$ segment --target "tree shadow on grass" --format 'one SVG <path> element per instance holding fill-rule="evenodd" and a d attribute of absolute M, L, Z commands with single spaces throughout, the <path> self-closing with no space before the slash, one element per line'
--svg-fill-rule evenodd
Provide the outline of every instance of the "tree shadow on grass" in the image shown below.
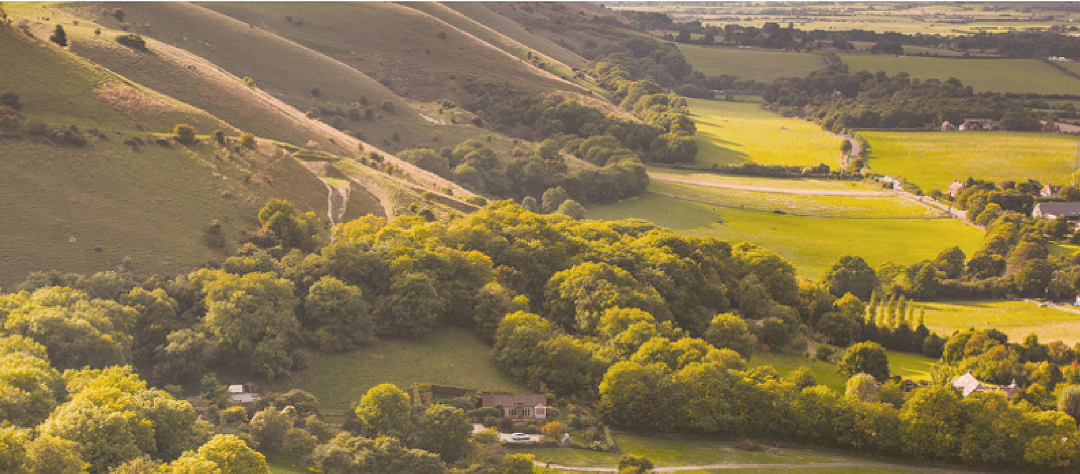
<path fill-rule="evenodd" d="M 698 164 L 705 165 L 717 164 L 721 166 L 738 164 L 752 161 L 749 155 L 736 149 L 740 144 L 724 139 L 718 133 L 698 130 L 697 135 L 698 139 L 697 143 L 699 148 L 696 160 Z"/>

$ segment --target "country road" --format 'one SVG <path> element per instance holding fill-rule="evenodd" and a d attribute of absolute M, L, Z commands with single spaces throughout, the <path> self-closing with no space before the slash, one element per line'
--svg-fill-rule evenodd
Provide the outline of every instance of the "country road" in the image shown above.
<path fill-rule="evenodd" d="M 833 463 L 772 464 L 741 464 L 733 463 L 702 465 L 692 465 L 654 468 L 651 472 L 661 473 L 662 472 L 739 469 L 821 469 L 821 472 L 829 472 L 834 469 L 845 468 L 886 468 L 899 469 L 908 468 L 913 472 L 956 472 L 948 469 L 920 466 L 908 466 L 897 464 L 866 462 L 837 462 Z M 599 473 L 618 472 L 618 468 L 580 467 L 564 466 L 534 461 L 534 465 L 566 472 L 588 472 Z"/>
<path fill-rule="evenodd" d="M 844 190 L 802 189 L 760 187 L 743 185 L 725 184 L 655 175 L 653 174 L 650 179 L 698 186 L 759 192 L 812 196 L 842 196 L 865 197 L 890 197 L 899 195 L 894 191 Z"/>

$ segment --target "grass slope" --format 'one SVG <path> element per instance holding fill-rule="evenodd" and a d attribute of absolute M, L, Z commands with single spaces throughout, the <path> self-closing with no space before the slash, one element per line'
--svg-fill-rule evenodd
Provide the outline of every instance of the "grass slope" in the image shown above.
<path fill-rule="evenodd" d="M 711 47 L 687 44 L 678 44 L 679 49 L 693 66 L 696 71 L 700 71 L 707 75 L 732 75 L 744 80 L 755 80 L 765 83 L 769 83 L 781 77 L 804 77 L 813 71 L 824 68 L 826 64 L 818 53 L 799 53 L 753 48 Z"/>
<path fill-rule="evenodd" d="M 24 117 L 50 123 L 117 131 L 140 129 L 170 132 L 175 124 L 186 122 L 201 128 L 215 128 L 223 125 L 219 120 L 202 111 L 131 83 L 127 80 L 64 51 L 52 43 L 28 37 L 7 25 L 0 25 L 0 65 L 0 91 L 13 91 L 17 93 L 23 106 L 19 113 Z"/>
<path fill-rule="evenodd" d="M 495 367 L 490 348 L 467 329 L 444 327 L 422 339 L 413 341 L 381 339 L 371 346 L 355 351 L 338 354 L 315 354 L 311 368 L 298 373 L 287 383 L 288 387 L 307 390 L 317 397 L 323 408 L 336 411 L 348 409 L 350 404 L 360 399 L 369 388 L 382 383 L 392 383 L 404 389 L 416 383 L 442 384 L 489 391 L 519 392 L 525 390 Z"/>
<path fill-rule="evenodd" d="M 274 33 L 337 59 L 389 85 L 397 95 L 428 101 L 450 99 L 461 102 L 468 97 L 462 87 L 467 79 L 483 79 L 511 83 L 526 90 L 545 91 L 564 89 L 575 90 L 579 87 L 542 72 L 484 42 L 425 13 L 400 5 L 381 3 L 335 3 L 305 2 L 222 3 L 206 4 L 210 8 L 247 23 Z M 303 27 L 286 22 L 286 15 L 303 22 Z M 446 39 L 440 39 L 438 32 L 445 32 Z"/>
<path fill-rule="evenodd" d="M 1080 94 L 1080 80 L 1070 77 L 1037 59 L 954 59 L 950 58 L 874 56 L 868 55 L 843 55 L 842 59 L 851 71 L 867 70 L 871 72 L 884 71 L 890 75 L 894 75 L 900 72 L 907 72 L 912 78 L 945 80 L 954 77 L 960 80 L 964 85 L 971 86 L 977 91 L 1056 94 Z"/>
<path fill-rule="evenodd" d="M 193 269 L 221 256 L 206 246 L 204 234 L 212 219 L 220 220 L 228 238 L 235 242 L 241 232 L 257 226 L 257 212 L 270 198 L 285 197 L 302 210 L 326 215 L 326 191 L 324 185 L 292 159 L 286 158 L 275 147 L 265 146 L 258 153 L 246 151 L 233 155 L 208 144 L 192 147 L 147 145 L 136 151 L 121 143 L 126 136 L 110 133 L 107 138 L 84 148 L 63 147 L 31 140 L 0 140 L 0 200 L 6 208 L 0 215 L 0 285 L 7 287 L 22 280 L 31 271 L 52 269 L 84 273 L 113 269 L 126 255 L 133 258 L 138 274 L 175 274 Z"/>
<path fill-rule="evenodd" d="M 720 165 L 735 164 L 749 161 L 762 164 L 776 164 L 810 166 L 825 163 L 834 167 L 839 165 L 841 139 L 822 130 L 815 124 L 797 119 L 784 117 L 760 108 L 760 104 L 755 102 L 729 102 L 699 99 L 687 99 L 697 128 L 696 138 L 698 145 L 697 163 L 705 165 L 716 164 Z"/>
<path fill-rule="evenodd" d="M 484 2 L 443 2 L 444 7 L 452 9 L 487 27 L 492 29 L 568 66 L 579 67 L 586 65 L 587 60 L 549 39 L 533 33 L 523 26 L 495 12 Z"/>
<path fill-rule="evenodd" d="M 614 220 L 632 218 L 639 218 L 692 235 L 713 236 L 733 242 L 748 241 L 774 251 L 790 261 L 802 277 L 819 279 L 832 263 L 842 255 L 861 255 L 874 268 L 887 261 L 906 266 L 933 257 L 945 249 L 956 245 L 969 254 L 980 247 L 983 233 L 956 220 L 936 219 L 867 219 L 803 217 L 716 207 L 648 193 L 617 203 L 590 208 L 587 218 Z"/>
<path fill-rule="evenodd" d="M 917 303 L 926 310 L 925 321 L 926 326 L 944 336 L 950 335 L 953 331 L 971 328 L 980 329 L 995 328 L 1008 335 L 1011 342 L 1022 342 L 1027 335 L 1035 333 L 1043 343 L 1060 340 L 1071 346 L 1080 341 L 1080 314 L 1073 308 L 1068 306 L 1039 308 L 1035 303 L 1021 301 L 950 301 Z"/>
<path fill-rule="evenodd" d="M 859 132 L 871 145 L 870 167 L 877 173 L 903 177 L 927 191 L 933 189 L 946 190 L 953 181 L 974 177 L 997 181 L 1007 179 L 1034 179 L 1042 182 L 1063 183 L 1070 179 L 1076 156 L 1076 138 L 1061 134 L 1005 132 L 978 133 L 974 132 L 924 132 L 914 133 L 892 132 Z"/>

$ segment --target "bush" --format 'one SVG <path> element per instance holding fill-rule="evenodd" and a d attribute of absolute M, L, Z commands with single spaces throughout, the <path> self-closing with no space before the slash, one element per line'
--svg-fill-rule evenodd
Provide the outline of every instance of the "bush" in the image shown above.
<path fill-rule="evenodd" d="M 241 146 L 248 148 L 255 148 L 256 144 L 255 139 L 253 134 L 249 133 L 245 133 L 241 135 L 240 140 Z"/>
<path fill-rule="evenodd" d="M 144 39 L 140 36 L 136 34 L 123 34 L 116 37 L 117 43 L 134 49 L 145 51 L 146 49 L 146 44 Z"/>
<path fill-rule="evenodd" d="M 213 132 L 213 140 L 219 144 L 224 145 L 225 143 L 225 136 L 223 131 L 219 129 L 218 129 Z"/>
<path fill-rule="evenodd" d="M 384 111 L 388 113 L 394 113 L 396 109 L 395 106 L 391 100 L 387 99 L 381 103 L 380 108 Z"/>
<path fill-rule="evenodd" d="M 52 34 L 49 38 L 50 41 L 57 44 L 62 47 L 66 47 L 68 44 L 66 36 L 66 33 L 61 25 L 57 24 Z"/>
<path fill-rule="evenodd" d="M 884 348 L 876 342 L 864 342 L 848 347 L 837 367 L 841 374 L 849 377 L 862 372 L 873 376 L 880 381 L 887 379 L 890 375 L 888 359 Z"/>
<path fill-rule="evenodd" d="M 194 144 L 196 132 L 194 128 L 187 124 L 177 124 L 174 128 L 173 132 L 176 136 L 177 141 L 183 144 Z"/>
<path fill-rule="evenodd" d="M 9 107 L 15 110 L 21 109 L 21 105 L 19 101 L 19 97 L 18 94 L 12 91 L 6 91 L 0 94 L 0 106 L 4 106 Z"/>

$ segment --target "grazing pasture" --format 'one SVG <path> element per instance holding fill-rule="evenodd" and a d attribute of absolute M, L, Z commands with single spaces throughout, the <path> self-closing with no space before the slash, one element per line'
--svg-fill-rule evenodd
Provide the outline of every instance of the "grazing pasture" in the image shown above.
<path fill-rule="evenodd" d="M 985 329 L 995 328 L 1009 336 L 1010 342 L 1021 342 L 1029 334 L 1036 334 L 1043 343 L 1060 340 L 1071 346 L 1080 341 L 1080 309 L 1070 306 L 1039 307 L 1036 303 L 1024 301 L 984 300 L 978 301 L 921 302 L 917 304 L 925 309 L 925 325 L 930 329 L 946 337 L 956 331 L 970 328 Z"/>
<path fill-rule="evenodd" d="M 965 86 L 972 86 L 975 91 L 1057 94 L 1080 94 L 1080 80 L 1071 77 L 1037 59 L 962 59 L 907 56 L 901 57 L 860 54 L 844 54 L 842 59 L 852 72 L 866 70 L 871 72 L 884 71 L 891 76 L 905 71 L 913 78 L 946 80 L 952 77 L 959 79 Z"/>
<path fill-rule="evenodd" d="M 826 64 L 819 53 L 798 53 L 756 48 L 739 48 L 723 46 L 704 46 L 688 44 L 679 44 L 679 49 L 696 70 L 708 75 L 732 75 L 744 80 L 755 80 L 766 83 L 782 77 L 803 77 L 813 71 L 824 68 Z"/>

